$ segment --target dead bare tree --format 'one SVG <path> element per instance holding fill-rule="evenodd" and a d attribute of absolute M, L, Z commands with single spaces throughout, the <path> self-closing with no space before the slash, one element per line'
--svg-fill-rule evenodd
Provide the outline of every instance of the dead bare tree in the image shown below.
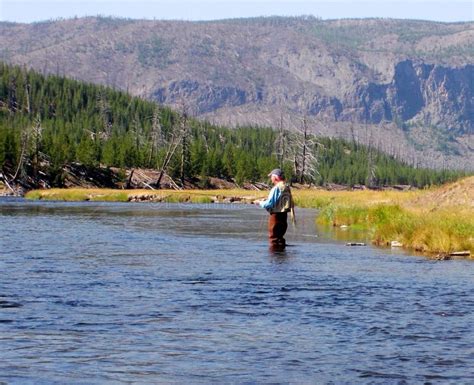
<path fill-rule="evenodd" d="M 307 116 L 305 115 L 301 121 L 301 126 L 297 130 L 294 136 L 294 170 L 299 182 L 304 183 L 307 178 L 307 168 L 310 162 L 311 155 L 310 148 L 313 144 L 308 131 Z"/>
<path fill-rule="evenodd" d="M 100 91 L 97 97 L 97 101 L 100 113 L 103 123 L 103 127 L 102 136 L 106 139 L 110 139 L 112 132 L 112 123 L 110 119 L 110 107 L 107 101 L 106 95 L 105 95 L 104 91 Z"/>
<path fill-rule="evenodd" d="M 283 170 L 284 163 L 288 156 L 288 132 L 284 129 L 283 114 L 284 113 L 280 112 L 280 118 L 277 135 L 275 142 L 275 151 L 279 167 Z"/>
<path fill-rule="evenodd" d="M 17 98 L 17 83 L 15 78 L 11 76 L 8 88 L 8 94 L 7 98 L 8 108 L 10 114 L 13 114 L 19 110 L 20 110 L 20 107 Z"/>
<path fill-rule="evenodd" d="M 295 174 L 299 183 L 305 183 L 314 181 L 319 172 L 318 173 L 319 161 L 318 152 L 325 147 L 318 141 L 316 136 L 310 132 L 306 114 L 301 120 L 301 126 L 293 133 L 290 136 L 291 157 L 293 162 Z"/>
<path fill-rule="evenodd" d="M 153 112 L 152 121 L 152 125 L 150 135 L 151 142 L 151 146 L 149 155 L 148 164 L 151 165 L 153 158 L 158 150 L 158 148 L 162 145 L 163 139 L 162 129 L 160 120 L 160 116 L 158 106 Z"/>
<path fill-rule="evenodd" d="M 135 145 L 137 153 L 138 154 L 143 141 L 143 137 L 142 134 L 143 130 L 141 124 L 138 114 L 137 113 L 133 120 L 132 131 L 133 136 L 135 140 Z"/>
<path fill-rule="evenodd" d="M 373 137 L 372 132 L 371 132 L 368 143 L 367 144 L 367 173 L 366 186 L 370 188 L 371 188 L 375 185 L 376 175 L 376 165 L 374 159 L 374 152 Z"/>
<path fill-rule="evenodd" d="M 32 163 L 33 167 L 33 173 L 35 181 L 39 180 L 38 179 L 38 173 L 40 162 L 40 149 L 42 138 L 42 133 L 43 129 L 41 123 L 41 118 L 39 113 L 35 120 L 35 123 L 31 131 L 31 135 L 33 155 L 33 159 Z"/>
<path fill-rule="evenodd" d="M 351 139 L 355 146 L 357 147 L 358 143 L 355 133 L 354 123 L 355 122 L 351 121 L 350 126 Z"/>
<path fill-rule="evenodd" d="M 29 139 L 29 134 L 30 134 L 28 129 L 24 129 L 21 134 L 21 149 L 20 154 L 15 172 L 12 178 L 12 181 L 15 181 L 25 176 L 26 174 L 26 170 L 25 172 L 24 166 L 27 162 L 27 155 Z"/>
<path fill-rule="evenodd" d="M 166 148 L 165 154 L 162 160 L 161 166 L 159 167 L 160 171 L 156 184 L 159 189 L 160 187 L 161 181 L 167 171 L 169 165 L 179 146 L 183 144 L 183 137 L 186 132 L 182 129 L 183 125 L 183 117 L 181 117 L 178 128 L 174 124 L 171 128 L 171 133 L 167 143 Z"/>
<path fill-rule="evenodd" d="M 30 84 L 26 84 L 25 86 L 26 102 L 26 110 L 28 115 L 30 115 L 31 111 L 31 105 L 30 96 L 31 86 Z"/>
<path fill-rule="evenodd" d="M 160 168 L 160 172 L 156 182 L 157 187 L 160 188 L 161 181 L 167 170 L 169 164 L 176 150 L 179 145 L 180 141 L 176 136 L 173 136 L 172 140 L 169 142 L 166 151 L 165 155 L 163 158 L 162 164 Z"/>
<path fill-rule="evenodd" d="M 137 113 L 133 120 L 133 123 L 130 130 L 131 134 L 135 141 L 135 148 L 136 154 L 140 154 L 140 149 L 142 141 L 141 131 L 142 131 L 140 120 L 138 115 Z M 127 188 L 129 188 L 131 184 L 132 178 L 135 170 L 133 169 L 132 168 L 127 184 Z"/>
<path fill-rule="evenodd" d="M 181 111 L 180 128 L 181 150 L 180 174 L 181 186 L 185 187 L 184 186 L 187 169 L 190 159 L 189 139 L 190 133 L 188 122 L 188 114 L 186 105 L 183 102 Z"/>
<path fill-rule="evenodd" d="M 14 181 L 26 178 L 27 174 L 26 170 L 26 166 L 30 160 L 33 168 L 33 175 L 36 182 L 37 179 L 40 161 L 40 152 L 42 137 L 42 133 L 43 129 L 41 123 L 41 119 L 39 115 L 35 119 L 33 127 L 32 125 L 24 129 L 21 134 L 21 148 L 20 155 L 14 175 L 12 179 Z"/>

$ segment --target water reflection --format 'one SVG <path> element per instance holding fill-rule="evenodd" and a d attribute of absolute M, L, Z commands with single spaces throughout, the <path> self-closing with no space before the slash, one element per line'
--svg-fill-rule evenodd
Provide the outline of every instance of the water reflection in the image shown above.
<path fill-rule="evenodd" d="M 284 263 L 288 261 L 289 256 L 287 253 L 286 248 L 279 247 L 274 245 L 273 245 L 269 247 L 269 255 L 272 262 L 279 263 Z"/>
<path fill-rule="evenodd" d="M 327 239 L 333 239 L 344 243 L 353 242 L 358 242 L 370 244 L 370 237 L 367 231 L 351 227 L 336 227 L 328 225 L 323 225 L 317 224 L 316 230 L 320 237 Z"/>

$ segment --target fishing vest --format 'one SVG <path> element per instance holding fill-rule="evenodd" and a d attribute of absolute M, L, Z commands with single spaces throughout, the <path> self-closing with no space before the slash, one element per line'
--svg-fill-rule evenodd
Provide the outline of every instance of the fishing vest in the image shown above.
<path fill-rule="evenodd" d="M 290 212 L 293 207 L 293 201 L 291 193 L 290 187 L 283 182 L 276 184 L 280 191 L 280 196 L 275 206 L 268 211 L 271 213 L 279 213 Z"/>

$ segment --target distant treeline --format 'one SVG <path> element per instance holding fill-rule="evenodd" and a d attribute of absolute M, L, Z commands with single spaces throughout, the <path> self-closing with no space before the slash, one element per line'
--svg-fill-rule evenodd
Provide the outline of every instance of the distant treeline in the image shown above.
<path fill-rule="evenodd" d="M 410 184 L 418 187 L 450 181 L 464 175 L 462 172 L 414 168 L 366 146 L 337 139 L 319 138 L 310 134 L 311 127 L 302 126 L 301 130 L 289 132 L 282 128 L 252 127 L 226 128 L 195 120 L 188 116 L 186 105 L 178 112 L 151 102 L 105 87 L 56 76 L 47 76 L 15 66 L 0 64 L 0 165 L 18 178 L 27 173 L 36 176 L 41 173 L 51 175 L 52 185 L 61 185 L 60 170 L 68 163 L 79 162 L 91 167 L 102 165 L 123 168 L 145 167 L 161 170 L 179 182 L 189 178 L 199 177 L 204 188 L 208 177 L 234 179 L 237 183 L 266 181 L 269 170 L 279 166 L 285 169 L 287 175 L 293 180 L 321 185 L 332 183 L 352 185 L 367 184 L 375 186 L 399 184 Z"/>

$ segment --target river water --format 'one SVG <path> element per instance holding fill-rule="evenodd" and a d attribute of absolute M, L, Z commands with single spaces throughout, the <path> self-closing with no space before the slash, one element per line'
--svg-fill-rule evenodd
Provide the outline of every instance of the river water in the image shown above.
<path fill-rule="evenodd" d="M 100 384 L 106 383 L 211 384 L 474 384 L 474 263 L 465 260 L 437 261 L 390 250 L 367 247 L 348 247 L 314 227 L 315 211 L 298 210 L 299 225 L 296 231 L 290 227 L 287 239 L 291 245 L 284 253 L 272 253 L 267 249 L 265 227 L 266 213 L 253 206 L 239 205 L 193 205 L 138 203 L 91 203 L 28 202 L 20 199 L 0 199 L 0 383 L 23 384 Z"/>

